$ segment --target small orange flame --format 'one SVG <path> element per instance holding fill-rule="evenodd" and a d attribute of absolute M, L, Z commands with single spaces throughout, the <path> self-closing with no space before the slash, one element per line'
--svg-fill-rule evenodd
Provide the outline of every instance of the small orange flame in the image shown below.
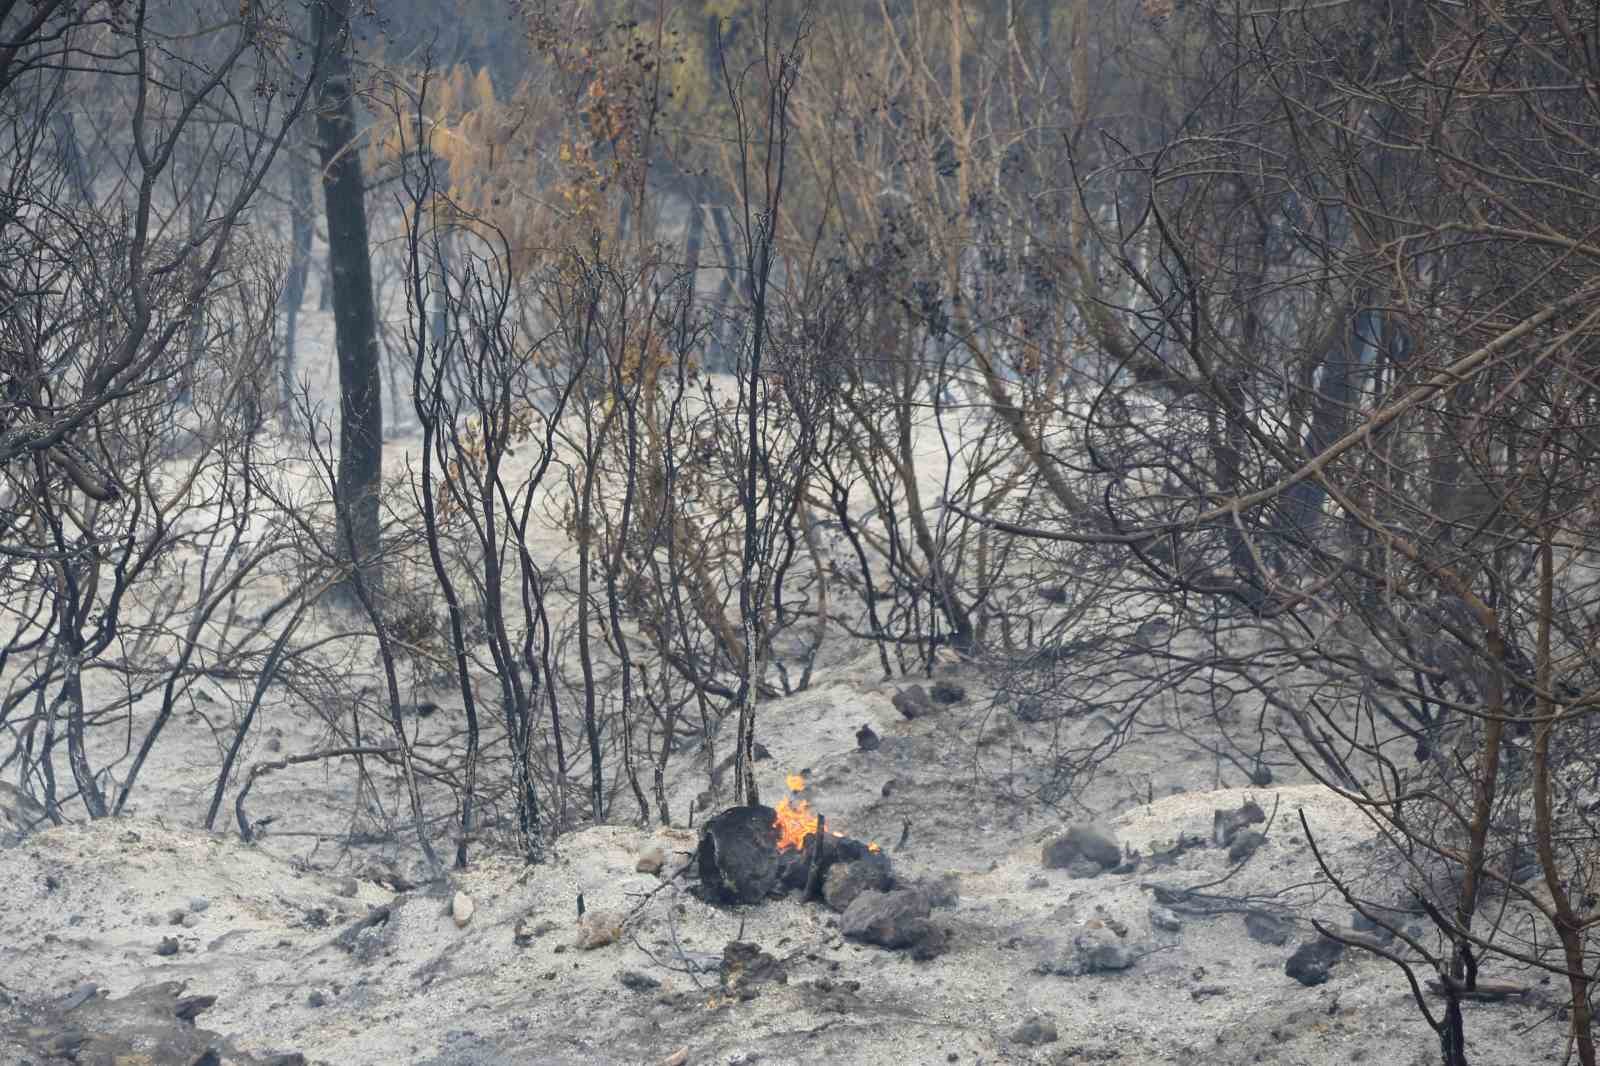
<path fill-rule="evenodd" d="M 799 798 L 786 798 L 776 804 L 774 827 L 779 831 L 778 850 L 799 850 L 805 847 L 807 839 L 816 833 L 819 818 L 811 810 L 807 800 Z M 798 774 L 788 774 L 786 778 L 786 785 L 793 792 L 803 791 L 807 783 L 804 777 Z M 868 851 L 875 853 L 881 851 L 876 843 L 867 843 Z M 844 833 L 830 829 L 830 835 L 843 838 Z"/>
<path fill-rule="evenodd" d="M 780 851 L 803 848 L 807 838 L 815 833 L 819 819 L 810 810 L 808 802 L 801 798 L 792 804 L 787 797 L 777 803 L 774 826 L 779 832 L 778 847 Z"/>

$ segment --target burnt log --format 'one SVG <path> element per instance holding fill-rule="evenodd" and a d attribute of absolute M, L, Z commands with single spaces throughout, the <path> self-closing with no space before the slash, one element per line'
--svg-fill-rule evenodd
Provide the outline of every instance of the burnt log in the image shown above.
<path fill-rule="evenodd" d="M 808 834 L 802 848 L 778 849 L 777 811 L 764 805 L 732 807 L 709 819 L 702 828 L 696 858 L 702 892 L 708 900 L 725 903 L 757 903 L 769 897 L 780 897 L 790 891 L 805 891 L 810 884 L 821 885 L 830 867 L 840 862 L 852 862 L 874 854 L 866 843 L 846 837 Z"/>
<path fill-rule="evenodd" d="M 775 809 L 762 805 L 748 805 L 728 809 L 708 820 L 702 828 L 697 854 L 701 885 L 709 897 L 727 903 L 757 903 L 771 895 L 781 895 L 783 891 L 783 866 L 791 852 L 780 852 L 777 846 L 779 838 Z"/>

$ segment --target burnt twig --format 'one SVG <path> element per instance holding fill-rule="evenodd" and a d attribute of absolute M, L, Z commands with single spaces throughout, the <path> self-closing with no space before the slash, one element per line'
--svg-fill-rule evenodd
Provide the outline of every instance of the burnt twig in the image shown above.
<path fill-rule="evenodd" d="M 624 917 L 624 925 L 638 914 L 642 909 L 654 896 L 674 883 L 685 873 L 694 866 L 694 853 L 677 852 L 687 856 L 686 861 L 672 873 L 662 880 L 660 884 L 646 892 Z"/>
<path fill-rule="evenodd" d="M 811 838 L 808 856 L 808 869 L 803 896 L 805 900 L 817 899 L 820 895 L 823 867 L 822 860 L 825 829 L 825 816 L 818 812 L 816 829 Z"/>
<path fill-rule="evenodd" d="M 255 834 L 245 811 L 245 799 L 258 778 L 270 772 L 294 765 L 340 757 L 369 755 L 385 757 L 393 754 L 397 749 L 390 747 L 381 748 L 362 746 L 336 748 L 290 756 L 278 760 L 253 765 L 235 800 L 235 811 L 242 839 L 247 843 L 253 842 Z"/>

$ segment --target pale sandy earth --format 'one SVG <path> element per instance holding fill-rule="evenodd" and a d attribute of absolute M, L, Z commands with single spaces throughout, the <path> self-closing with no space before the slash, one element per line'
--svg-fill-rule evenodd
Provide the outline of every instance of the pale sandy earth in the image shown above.
<path fill-rule="evenodd" d="M 1303 989 L 1281 973 L 1286 950 L 1264 947 L 1245 938 L 1238 918 L 1190 919 L 1176 936 L 1149 930 L 1140 875 L 1071 882 L 1059 871 L 1039 872 L 1037 839 L 1051 832 L 1043 818 L 1028 829 L 985 834 L 953 848 L 939 832 L 898 856 L 902 870 L 963 870 L 960 905 L 939 915 L 953 933 L 952 953 L 927 963 L 841 941 L 826 910 L 783 900 L 733 913 L 669 889 L 657 894 L 630 923 L 631 942 L 582 953 L 570 948 L 576 892 L 594 909 L 628 912 L 659 880 L 632 872 L 636 854 L 653 839 L 679 857 L 694 840 L 686 831 L 598 827 L 569 837 L 558 860 L 531 872 L 513 862 L 489 857 L 451 882 L 478 905 L 470 925 L 456 929 L 442 897 L 421 891 L 400 902 L 377 958 L 363 964 L 330 943 L 339 927 L 392 895 L 365 881 L 354 900 L 337 896 L 338 872 L 303 870 L 233 838 L 137 819 L 50 830 L 5 856 L 0 889 L 9 904 L 0 919 L 0 985 L 60 997 L 86 979 L 117 995 L 149 982 L 178 979 L 220 998 L 203 1022 L 251 1050 L 302 1049 L 312 1061 L 335 1063 L 647 1063 L 687 1046 L 691 1062 L 938 1062 L 1004 1062 L 1427 1063 L 1431 1046 L 1391 968 L 1371 960 L 1346 961 L 1320 989 Z M 1095 916 L 1122 919 L 1155 952 L 1124 974 L 1070 978 L 1035 976 L 1032 942 L 1062 935 Z M 714 954 L 743 927 L 742 937 L 789 961 L 790 981 L 749 1003 L 724 1001 L 671 968 L 674 952 Z M 1527 1008 L 1473 1006 L 1468 1022 L 1476 1063 L 1554 1062 L 1553 1032 L 1509 1040 L 1504 1030 L 1532 1019 Z M 1212 808 L 1240 800 L 1232 793 L 1189 793 L 1129 812 L 1114 822 L 1126 843 L 1143 846 L 1179 831 L 1207 831 Z M 1235 884 L 1240 892 L 1278 888 L 1299 880 L 1305 850 L 1282 825 Z M 1327 842 L 1356 839 L 1361 825 L 1339 802 L 1312 788 L 1282 789 L 1280 818 L 1304 806 Z M 176 929 L 184 950 L 172 960 L 153 955 L 154 944 L 174 929 L 145 923 L 198 895 L 211 901 L 195 929 Z M 843 825 L 874 823 L 864 790 L 845 783 L 816 789 Z M 1053 1019 L 1061 1040 L 1039 1050 L 1012 1045 L 1003 1035 L 1035 1014 Z M 1187 883 L 1220 873 L 1222 853 L 1202 850 L 1161 877 Z M 527 916 L 556 926 L 526 949 L 513 946 L 513 925 Z M 626 992 L 617 980 L 625 968 L 661 979 L 656 992 Z M 861 982 L 853 994 L 817 990 L 823 979 Z M 874 756 L 862 755 L 846 779 L 864 776 Z M 1225 990 L 1195 1003 L 1189 993 L 1201 985 Z M 1331 849 L 1358 865 L 1361 853 L 1341 842 Z M 328 996 L 327 1007 L 306 1006 L 312 990 Z M 320 909 L 331 927 L 307 920 Z"/>
<path fill-rule="evenodd" d="M 842 940 L 827 909 L 788 901 L 718 910 L 671 886 L 658 892 L 634 914 L 626 941 L 585 953 L 572 948 L 577 893 L 591 910 L 630 913 L 661 880 L 633 870 L 640 851 L 659 843 L 674 871 L 695 845 L 693 831 L 601 826 L 565 837 L 551 863 L 533 869 L 481 851 L 472 869 L 401 898 L 365 879 L 352 899 L 337 890 L 363 859 L 293 838 L 247 847 L 232 832 L 207 834 L 186 814 L 128 819 L 49 830 L 0 856 L 0 986 L 43 1000 L 64 996 L 87 979 L 115 995 L 173 978 L 220 998 L 202 1022 L 249 1050 L 299 1050 L 321 1063 L 652 1063 L 683 1047 L 693 1063 L 1119 1062 L 1123 1063 L 1430 1064 L 1435 1048 L 1394 968 L 1373 958 L 1347 956 L 1324 986 L 1306 990 L 1282 973 L 1288 951 L 1248 940 L 1239 915 L 1187 919 L 1178 935 L 1150 929 L 1144 880 L 1193 885 L 1224 873 L 1227 856 L 1215 847 L 1187 852 L 1173 868 L 1078 881 L 1040 867 L 1040 845 L 1064 827 L 1064 818 L 1001 803 L 971 776 L 957 711 L 905 723 L 888 703 L 893 690 L 859 674 L 769 708 L 774 762 L 761 764 L 766 795 L 781 794 L 780 766 L 812 769 L 808 794 L 834 825 L 890 844 L 909 816 L 913 832 L 893 858 L 902 875 L 960 874 L 960 904 L 935 916 L 951 933 L 952 951 L 930 963 Z M 1268 790 L 1191 791 L 1127 810 L 1110 822 L 1124 843 L 1147 852 L 1185 833 L 1209 835 L 1213 809 L 1236 807 L 1247 794 L 1279 809 L 1266 846 L 1222 891 L 1266 895 L 1313 879 L 1295 814 L 1304 808 L 1320 843 L 1342 871 L 1359 876 L 1372 862 L 1360 813 L 1316 785 Z M 1032 973 L 1049 940 L 1064 941 L 1089 918 L 1119 919 L 1148 954 L 1126 973 L 1066 978 Z M 1470 1005 L 1467 1025 L 1475 1064 L 1557 1062 L 1560 1032 L 1551 1024 L 1520 1037 L 1510 1031 L 1537 1018 L 1531 1006 Z M 745 1004 L 715 996 L 715 978 L 678 971 L 740 937 L 789 962 L 790 981 Z M 377 904 L 398 904 L 373 959 L 362 962 L 331 943 L 338 931 Z M 261 806 L 306 812 L 342 797 L 333 779 Z M 1290 892 L 1309 914 L 1348 923 L 1349 910 L 1314 887 Z M 1006 1037 L 1033 1016 L 1052 1019 L 1058 1042 L 1030 1049 Z M 199 895 L 211 903 L 192 928 L 168 926 L 165 915 Z M 462 930 L 447 913 L 451 888 L 471 895 L 477 909 Z M 617 979 L 627 969 L 661 980 L 657 991 L 628 992 Z M 518 920 L 554 926 L 525 949 L 512 941 Z M 862 720 L 884 736 L 879 752 L 851 751 Z M 1174 785 L 1213 769 L 1181 763 L 1171 768 Z M 153 949 L 168 934 L 180 938 L 180 954 L 161 959 Z M 186 811 L 178 771 L 167 772 L 176 811 Z M 888 800 L 879 791 L 890 776 L 900 784 Z M 326 996 L 327 1006 L 306 1005 L 313 990 Z"/>
<path fill-rule="evenodd" d="M 1020 724 L 978 750 L 999 725 L 982 670 L 970 664 L 943 668 L 969 690 L 966 703 L 915 722 L 900 717 L 873 653 L 834 645 L 810 692 L 764 705 L 760 736 L 774 756 L 759 766 L 764 799 L 781 796 L 785 772 L 810 770 L 807 795 L 835 828 L 885 844 L 903 878 L 958 874 L 960 902 L 934 916 L 950 933 L 951 951 L 931 962 L 842 940 L 830 910 L 786 900 L 745 908 L 715 908 L 633 866 L 652 842 L 667 850 L 669 874 L 692 852 L 696 834 L 682 824 L 705 773 L 685 755 L 672 766 L 673 829 L 596 826 L 562 837 L 550 862 L 532 869 L 480 845 L 471 868 L 399 896 L 362 875 L 374 858 L 390 856 L 415 877 L 418 857 L 406 841 L 348 849 L 300 833 L 343 834 L 354 803 L 347 765 L 319 764 L 269 775 L 252 792 L 251 815 L 278 817 L 257 846 L 241 842 L 227 804 L 216 834 L 198 827 L 217 772 L 217 733 L 200 715 L 179 715 L 143 775 L 131 818 L 47 830 L 0 856 L 0 987 L 35 1005 L 58 1000 L 89 980 L 116 997 L 159 981 L 180 980 L 219 999 L 200 1021 L 250 1051 L 302 1051 L 309 1061 L 341 1066 L 655 1063 L 684 1048 L 687 1064 L 1160 1063 L 1427 1066 L 1438 1052 L 1394 966 L 1350 952 L 1325 986 L 1304 989 L 1282 972 L 1290 950 L 1249 940 L 1238 914 L 1186 918 L 1179 934 L 1151 929 L 1146 881 L 1187 885 L 1214 880 L 1227 870 L 1223 850 L 1196 848 L 1167 868 L 1078 880 L 1040 866 L 1040 847 L 1080 815 L 1009 797 L 994 781 L 1010 762 L 1048 743 L 1043 730 Z M 1209 837 L 1213 812 L 1252 797 L 1277 813 L 1265 846 L 1219 893 L 1277 894 L 1309 915 L 1348 925 L 1350 909 L 1320 884 L 1296 816 L 1303 809 L 1325 852 L 1343 874 L 1364 879 L 1375 869 L 1370 828 L 1357 810 L 1319 786 L 1302 783 L 1245 791 L 1239 775 L 1163 736 L 1124 751 L 1078 802 L 1105 817 L 1124 843 L 1147 853 L 1189 833 Z M 1471 1061 L 1486 1066 L 1560 1061 L 1562 1028 L 1553 1021 L 1522 1034 L 1545 1010 L 1538 1004 L 1468 1005 Z M 1094 919 L 1121 921 L 1145 956 L 1123 973 L 1060 978 L 1033 972 L 1046 951 Z M 685 972 L 742 937 L 788 963 L 789 981 L 744 1002 L 715 994 L 716 976 Z M 318 712 L 273 692 L 244 763 L 264 760 L 267 737 L 291 754 L 327 743 Z M 630 914 L 623 941 L 588 952 L 572 947 L 579 892 L 590 910 Z M 320 394 L 329 389 L 328 316 L 306 313 L 301 336 Z M 395 910 L 360 958 L 333 943 L 339 932 L 380 904 Z M 1019 1024 L 1039 1016 L 1057 1026 L 1056 1042 L 1031 1047 L 1009 1038 Z M 533 548 L 539 559 L 570 566 L 570 548 L 550 529 Z M 473 899 L 476 914 L 460 929 L 448 913 L 453 891 Z M 877 752 L 856 751 L 855 730 L 868 723 L 884 740 Z M 618 981 L 623 970 L 658 979 L 660 988 L 635 993 Z M 386 460 L 398 472 L 417 439 L 397 436 Z M 513 943 L 517 923 L 552 926 L 525 948 Z M 197 896 L 210 904 L 185 927 L 168 920 Z M 177 956 L 154 954 L 165 936 L 180 940 Z M 930 502 L 942 489 L 933 476 L 923 488 Z M 938 455 L 937 437 L 923 436 L 923 451 Z M 339 892 L 355 876 L 355 897 Z"/>

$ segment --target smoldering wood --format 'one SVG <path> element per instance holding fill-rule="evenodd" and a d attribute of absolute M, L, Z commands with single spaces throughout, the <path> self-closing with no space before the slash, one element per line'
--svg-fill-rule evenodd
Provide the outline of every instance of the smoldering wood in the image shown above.
<path fill-rule="evenodd" d="M 827 838 L 825 816 L 818 813 L 816 831 L 808 838 L 809 842 L 807 849 L 807 874 L 802 897 L 808 900 L 818 898 L 821 892 L 823 869 L 822 865 L 823 843 Z"/>
<path fill-rule="evenodd" d="M 786 853 L 779 852 L 775 809 L 762 805 L 729 808 L 708 820 L 702 828 L 697 857 L 702 887 L 713 897 L 728 903 L 757 903 L 771 895 L 781 895 L 782 874 L 781 863 Z"/>
<path fill-rule="evenodd" d="M 719 902 L 752 904 L 793 891 L 810 892 L 813 883 L 819 890 L 831 865 L 840 862 L 852 862 L 873 854 L 866 843 L 847 837 L 835 836 L 825 832 L 808 834 L 803 848 L 778 850 L 777 813 L 773 808 L 758 804 L 730 808 L 709 819 L 702 828 L 696 857 L 702 890 L 709 898 Z"/>

